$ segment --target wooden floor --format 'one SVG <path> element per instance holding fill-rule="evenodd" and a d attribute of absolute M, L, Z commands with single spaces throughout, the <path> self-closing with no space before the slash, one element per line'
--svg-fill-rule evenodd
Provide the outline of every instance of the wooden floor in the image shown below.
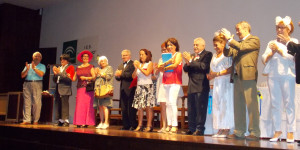
<path fill-rule="evenodd" d="M 95 129 L 95 127 L 83 128 L 77 128 L 72 125 L 69 127 L 56 127 L 52 125 L 22 125 L 4 122 L 0 122 L 0 149 L 11 149 L 24 147 L 38 149 L 117 149 L 141 149 L 145 150 L 149 149 L 154 150 L 161 149 L 165 149 L 169 150 L 174 149 L 186 150 L 193 149 L 300 149 L 300 147 L 296 142 L 291 144 L 287 143 L 284 141 L 271 143 L 266 139 L 262 139 L 259 141 L 236 140 L 221 138 L 213 138 L 209 135 L 203 136 L 195 136 L 179 134 L 161 133 L 157 133 L 156 130 L 152 133 L 125 131 L 119 130 L 121 126 L 111 126 L 108 130 Z"/>

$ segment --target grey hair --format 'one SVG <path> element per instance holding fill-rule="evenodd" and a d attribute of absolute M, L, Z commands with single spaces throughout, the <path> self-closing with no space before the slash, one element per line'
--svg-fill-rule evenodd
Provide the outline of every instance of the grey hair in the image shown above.
<path fill-rule="evenodd" d="M 121 53 L 126 52 L 130 55 L 131 55 L 131 51 L 127 49 L 124 49 L 124 51 L 123 49 Z"/>

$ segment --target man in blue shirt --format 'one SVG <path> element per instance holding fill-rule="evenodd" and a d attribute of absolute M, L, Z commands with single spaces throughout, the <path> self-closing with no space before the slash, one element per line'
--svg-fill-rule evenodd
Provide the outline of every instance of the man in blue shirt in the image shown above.
<path fill-rule="evenodd" d="M 30 124 L 32 120 L 34 125 L 37 125 L 40 117 L 41 108 L 42 86 L 43 82 L 42 84 L 43 77 L 46 71 L 46 69 L 45 65 L 40 63 L 42 59 L 42 56 L 40 52 L 35 52 L 33 55 L 33 59 L 31 64 L 28 64 L 28 62 L 25 63 L 25 67 L 23 71 L 21 73 L 21 77 L 26 79 L 23 85 L 23 95 L 24 99 L 23 114 L 23 122 L 20 124 L 25 125 Z M 32 111 L 33 115 L 33 119 L 31 119 L 31 108 L 33 109 Z"/>

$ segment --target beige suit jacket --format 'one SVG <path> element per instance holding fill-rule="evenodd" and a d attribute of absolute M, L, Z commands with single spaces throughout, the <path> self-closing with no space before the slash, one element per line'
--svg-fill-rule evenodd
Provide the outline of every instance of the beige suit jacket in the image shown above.
<path fill-rule="evenodd" d="M 240 42 L 236 41 L 237 40 L 232 39 L 229 44 L 230 48 L 229 49 L 225 48 L 223 54 L 227 57 L 231 57 L 233 58 L 233 62 L 234 70 L 231 75 L 231 79 L 233 79 L 233 74 L 236 73 L 241 80 L 257 80 L 258 73 L 257 68 L 257 63 L 260 47 L 260 41 L 258 37 L 251 35 L 249 35 L 246 39 Z"/>

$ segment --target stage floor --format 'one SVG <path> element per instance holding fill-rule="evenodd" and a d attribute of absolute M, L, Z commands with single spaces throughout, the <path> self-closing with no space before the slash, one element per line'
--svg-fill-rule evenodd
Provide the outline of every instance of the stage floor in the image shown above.
<path fill-rule="evenodd" d="M 162 133 L 157 133 L 157 129 L 150 133 L 142 132 L 125 131 L 119 130 L 121 126 L 110 126 L 108 130 L 95 129 L 95 127 L 83 128 L 77 128 L 73 124 L 69 127 L 56 127 L 52 125 L 41 124 L 39 125 L 22 125 L 4 122 L 0 122 L 0 143 L 5 140 L 9 148 L 8 142 L 11 144 L 19 141 L 26 145 L 41 144 L 35 148 L 42 148 L 46 147 L 51 149 L 53 148 L 71 149 L 75 148 L 84 149 L 101 149 L 101 145 L 110 148 L 107 142 L 110 141 L 115 145 L 110 149 L 163 149 L 167 148 L 168 150 L 175 149 L 252 149 L 300 149 L 297 143 L 286 143 L 285 140 L 278 142 L 269 142 L 268 139 L 262 139 L 258 141 L 236 140 L 221 138 L 212 138 L 211 135 L 202 136 L 182 135 L 180 130 L 178 134 Z M 74 141 L 63 143 L 59 139 L 74 140 Z M 126 141 L 130 144 L 122 148 L 122 144 Z M 34 142 L 30 141 L 30 138 L 36 138 Z M 85 143 L 91 145 L 84 147 L 84 143 Z M 39 141 L 39 138 L 47 138 L 45 139 Z M 26 141 L 26 137 L 28 137 L 28 141 Z M 88 138 L 94 139 L 92 140 L 88 140 Z M 83 143 L 75 143 L 82 141 Z M 35 137 L 40 135 L 42 137 Z M 92 142 L 98 142 L 96 144 Z"/>

